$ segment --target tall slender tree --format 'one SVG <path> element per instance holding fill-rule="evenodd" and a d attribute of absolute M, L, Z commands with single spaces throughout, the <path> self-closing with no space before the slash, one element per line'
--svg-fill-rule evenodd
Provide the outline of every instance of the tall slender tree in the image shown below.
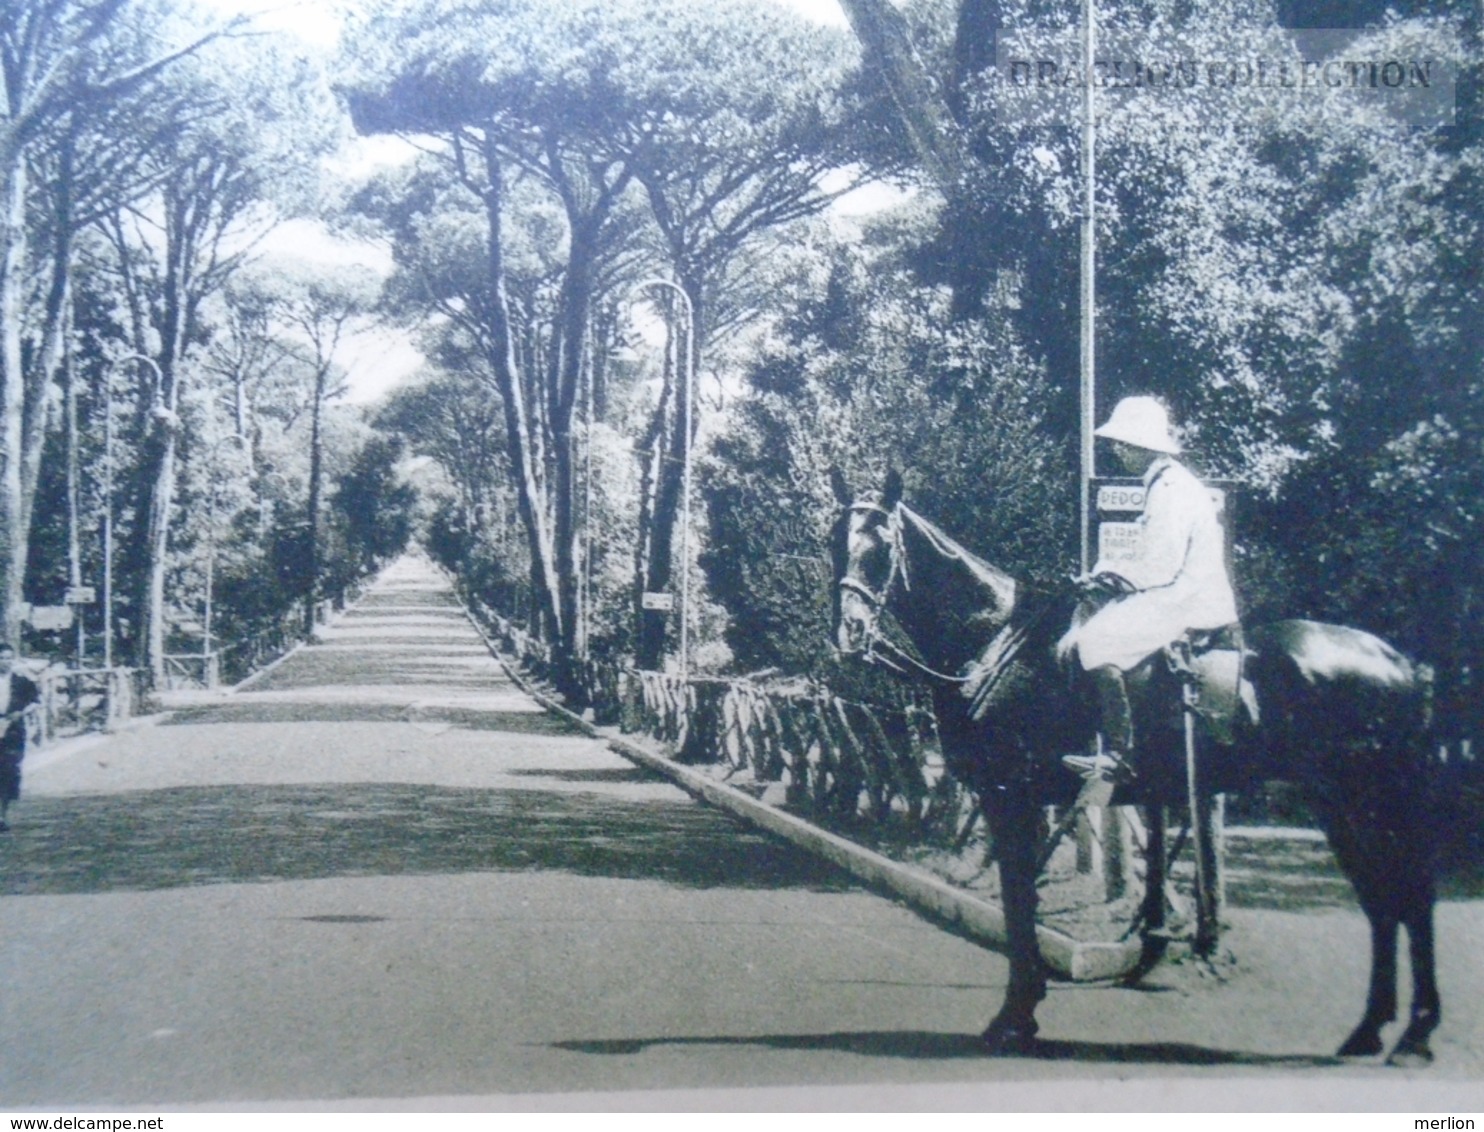
<path fill-rule="evenodd" d="M 159 680 L 163 673 L 166 623 L 165 567 L 177 472 L 181 395 L 204 337 L 203 307 L 249 259 L 255 243 L 285 211 L 309 206 L 318 172 L 316 160 L 334 140 L 324 88 L 308 60 L 290 58 L 260 40 L 224 43 L 176 68 L 153 113 L 169 114 L 176 125 L 148 157 L 159 178 L 155 191 L 144 200 L 121 202 L 102 223 L 114 247 L 118 285 L 126 297 L 133 352 L 152 356 L 160 375 L 141 404 L 141 458 L 135 507 L 139 517 L 128 556 L 140 626 L 134 642 L 137 663 Z"/>
<path fill-rule="evenodd" d="M 172 37 L 149 7 L 131 0 L 16 0 L 0 9 L 0 616 L 5 640 L 18 640 L 30 528 L 47 420 L 45 407 L 60 366 L 70 242 L 77 229 L 76 176 L 89 157 L 78 150 L 77 141 L 87 122 L 146 90 L 173 65 L 231 29 L 232 25 Z M 31 174 L 40 149 L 54 146 L 55 171 L 51 254 L 33 259 L 32 219 L 37 189 Z M 31 303 L 31 294 L 44 295 L 41 312 Z"/>

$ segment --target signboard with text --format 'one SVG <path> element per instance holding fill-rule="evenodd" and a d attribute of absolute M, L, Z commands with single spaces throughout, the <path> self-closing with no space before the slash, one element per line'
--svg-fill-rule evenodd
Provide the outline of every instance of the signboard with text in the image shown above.
<path fill-rule="evenodd" d="M 1098 527 L 1098 537 L 1097 558 L 1099 562 L 1112 566 L 1138 561 L 1142 556 L 1142 525 L 1136 522 L 1101 521 Z"/>
<path fill-rule="evenodd" d="M 1147 500 L 1147 491 L 1141 480 L 1097 482 L 1095 499 L 1098 516 L 1096 559 L 1112 567 L 1141 560 L 1142 552 L 1143 523 L 1137 517 L 1142 516 Z M 1229 516 L 1226 511 L 1228 496 L 1227 487 L 1207 484 L 1207 489 L 1215 503 L 1227 536 L 1229 550 L 1231 536 Z"/>
<path fill-rule="evenodd" d="M 71 628 L 74 622 L 74 610 L 70 605 L 50 606 L 32 605 L 30 609 L 28 619 L 34 630 L 46 632 L 62 631 Z"/>
<path fill-rule="evenodd" d="M 1141 481 L 1124 484 L 1099 484 L 1097 491 L 1096 505 L 1099 513 L 1124 513 L 1143 512 L 1146 500 L 1146 491 Z"/>
<path fill-rule="evenodd" d="M 668 593 L 658 592 L 643 592 L 641 602 L 641 607 L 646 610 L 668 612 L 672 610 L 674 605 L 674 596 Z"/>

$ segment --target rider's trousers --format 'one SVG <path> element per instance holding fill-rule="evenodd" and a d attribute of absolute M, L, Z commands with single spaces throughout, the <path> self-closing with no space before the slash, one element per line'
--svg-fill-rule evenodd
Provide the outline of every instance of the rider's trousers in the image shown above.
<path fill-rule="evenodd" d="M 1114 665 L 1105 665 L 1095 669 L 1090 673 L 1099 698 L 1104 740 L 1109 749 L 1127 755 L 1132 751 L 1134 740 L 1132 713 L 1123 671 Z"/>

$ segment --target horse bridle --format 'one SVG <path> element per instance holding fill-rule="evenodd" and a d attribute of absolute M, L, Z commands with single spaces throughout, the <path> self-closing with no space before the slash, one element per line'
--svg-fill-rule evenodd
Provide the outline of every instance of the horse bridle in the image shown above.
<path fill-rule="evenodd" d="M 942 682 L 960 685 L 965 683 L 966 677 L 942 673 L 930 667 L 880 633 L 879 622 L 890 593 L 899 576 L 909 588 L 901 539 L 901 527 L 897 512 L 872 502 L 855 502 L 848 507 L 851 514 L 877 514 L 885 518 L 886 540 L 890 565 L 886 579 L 878 593 L 863 582 L 848 576 L 841 577 L 837 584 L 840 590 L 855 593 L 870 608 L 872 616 L 864 626 L 865 641 L 861 657 L 867 662 L 879 664 L 901 675 L 912 673 Z"/>

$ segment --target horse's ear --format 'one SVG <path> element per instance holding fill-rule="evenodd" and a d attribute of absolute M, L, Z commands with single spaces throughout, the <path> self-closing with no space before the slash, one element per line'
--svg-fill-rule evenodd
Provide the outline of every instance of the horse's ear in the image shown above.
<path fill-rule="evenodd" d="M 829 474 L 832 491 L 837 501 L 843 506 L 847 506 L 853 502 L 853 494 L 843 473 L 838 467 L 832 467 Z"/>
<path fill-rule="evenodd" d="M 894 508 L 901 499 L 903 492 L 903 479 L 899 469 L 892 467 L 888 471 L 884 487 L 883 498 L 883 506 L 888 510 Z"/>

